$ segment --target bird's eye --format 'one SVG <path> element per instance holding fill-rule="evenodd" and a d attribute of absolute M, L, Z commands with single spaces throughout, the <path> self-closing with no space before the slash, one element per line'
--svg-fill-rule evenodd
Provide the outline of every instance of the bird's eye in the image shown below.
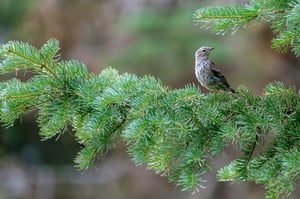
<path fill-rule="evenodd" d="M 204 50 L 203 48 L 202 52 L 206 52 L 205 48 Z"/>

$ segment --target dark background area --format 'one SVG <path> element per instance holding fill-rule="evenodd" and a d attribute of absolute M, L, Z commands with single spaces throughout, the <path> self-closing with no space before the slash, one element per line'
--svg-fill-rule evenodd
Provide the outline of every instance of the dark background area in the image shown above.
<path fill-rule="evenodd" d="M 18 40 L 31 43 L 38 48 L 50 38 L 54 37 L 60 40 L 62 59 L 77 59 L 87 64 L 91 73 L 98 73 L 109 65 L 123 73 L 133 73 L 141 76 L 146 75 L 153 75 L 172 88 L 181 88 L 188 84 L 197 83 L 194 73 L 194 52 L 201 46 L 206 45 L 216 47 L 211 56 L 234 89 L 242 85 L 251 89 L 256 95 L 261 95 L 265 86 L 273 81 L 280 81 L 300 89 L 300 60 L 291 53 L 280 54 L 270 49 L 270 41 L 274 35 L 267 24 L 252 22 L 246 29 L 242 29 L 233 35 L 216 35 L 195 25 L 192 17 L 195 10 L 201 7 L 212 5 L 243 4 L 249 2 L 245 0 L 215 0 L 209 1 L 181 0 L 27 0 L 0 0 L 0 43 L 12 40 Z M 263 189 L 258 185 L 247 183 L 233 184 L 216 182 L 215 170 L 205 176 L 207 182 L 199 193 L 181 192 L 180 188 L 168 183 L 166 179 L 155 174 L 145 167 L 137 167 L 130 160 L 122 141 L 97 164 L 84 173 L 74 168 L 73 160 L 80 147 L 76 142 L 70 130 L 58 139 L 42 141 L 38 134 L 39 128 L 35 121 L 36 112 L 24 116 L 9 128 L 1 128 L 0 139 L 0 199 L 58 199 L 62 198 L 149 199 L 162 199 L 166 198 L 181 199 L 228 199 L 232 198 L 255 199 L 264 198 Z M 217 157 L 215 161 L 216 168 L 223 166 L 237 155 L 229 148 L 226 156 Z M 293 194 L 290 198 L 299 198 L 299 191 Z M 202 92 L 208 92 L 202 88 Z"/>

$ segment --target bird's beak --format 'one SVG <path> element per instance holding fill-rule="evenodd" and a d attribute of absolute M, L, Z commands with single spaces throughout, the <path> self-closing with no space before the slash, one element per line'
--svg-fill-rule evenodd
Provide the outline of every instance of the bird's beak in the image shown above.
<path fill-rule="evenodd" d="M 210 50 L 211 51 L 215 48 L 213 47 L 211 47 Z"/>

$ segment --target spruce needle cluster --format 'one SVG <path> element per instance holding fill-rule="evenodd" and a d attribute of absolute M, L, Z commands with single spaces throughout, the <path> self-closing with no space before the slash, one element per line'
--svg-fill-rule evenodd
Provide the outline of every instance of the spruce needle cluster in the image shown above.
<path fill-rule="evenodd" d="M 205 185 L 204 174 L 214 169 L 214 157 L 220 154 L 224 154 L 225 149 L 233 145 L 240 155 L 228 165 L 219 170 L 217 176 L 220 181 L 253 181 L 263 185 L 266 189 L 266 198 L 276 198 L 291 193 L 299 176 L 300 166 L 300 101 L 295 89 L 278 82 L 266 86 L 263 96 L 256 96 L 248 88 L 240 87 L 237 94 L 219 93 L 202 94 L 197 86 L 189 85 L 181 89 L 170 89 L 158 80 L 150 76 L 139 77 L 131 74 L 118 74 L 117 70 L 110 68 L 105 69 L 98 75 L 89 73 L 85 64 L 74 60 L 63 61 L 58 53 L 60 48 L 57 39 L 50 39 L 39 50 L 27 43 L 13 41 L 0 45 L 0 71 L 2 75 L 24 71 L 35 74 L 25 81 L 16 77 L 0 82 L 0 115 L 1 123 L 9 127 L 24 114 L 36 111 L 42 139 L 57 138 L 68 129 L 72 129 L 76 139 L 82 147 L 75 159 L 76 166 L 84 171 L 114 147 L 117 140 L 121 139 L 126 142 L 128 152 L 132 160 L 138 165 L 145 165 L 159 174 L 167 177 L 169 181 L 179 186 L 184 190 L 192 190 L 197 191 Z"/>
<path fill-rule="evenodd" d="M 280 52 L 286 52 L 290 46 L 296 56 L 300 56 L 300 0 L 250 0 L 249 4 L 241 5 L 229 5 L 216 7 L 214 6 L 197 9 L 194 14 L 194 19 L 195 23 L 212 30 L 214 32 L 220 34 L 224 34 L 230 30 L 233 34 L 241 27 L 246 27 L 251 21 L 269 23 L 276 37 L 272 41 L 272 47 Z"/>

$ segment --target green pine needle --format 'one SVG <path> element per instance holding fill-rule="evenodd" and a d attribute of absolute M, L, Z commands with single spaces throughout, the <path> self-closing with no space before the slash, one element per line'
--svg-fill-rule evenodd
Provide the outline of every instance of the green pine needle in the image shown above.
<path fill-rule="evenodd" d="M 300 9 L 300 0 L 252 0 L 249 4 L 241 5 L 230 5 L 215 7 L 213 6 L 199 9 L 195 11 L 194 18 L 195 23 L 200 25 L 205 28 L 207 28 L 218 34 L 224 34 L 229 31 L 234 34 L 239 28 L 247 26 L 252 20 L 270 23 L 273 30 L 277 35 L 272 41 L 272 47 L 280 52 L 286 52 L 290 47 L 296 56 L 300 56 L 300 21 L 299 17 Z"/>
<path fill-rule="evenodd" d="M 255 96 L 248 88 L 240 87 L 237 94 L 219 93 L 202 94 L 195 85 L 189 85 L 184 88 L 173 90 L 165 86 L 158 80 L 150 76 L 139 77 L 131 74 L 119 74 L 115 69 L 107 68 L 98 75 L 90 74 L 84 64 L 75 60 L 66 61 L 57 59 L 57 53 L 59 49 L 57 40 L 51 39 L 39 50 L 25 43 L 19 42 L 9 42 L 0 46 L 0 73 L 5 74 L 19 70 L 32 70 L 36 75 L 23 82 L 15 78 L 0 83 L 0 118 L 2 123 L 8 126 L 12 126 L 15 120 L 25 114 L 35 110 L 38 114 L 37 119 L 40 129 L 40 134 L 43 139 L 58 137 L 68 130 L 73 130 L 76 139 L 82 147 L 75 159 L 76 167 L 82 170 L 86 170 L 98 160 L 103 158 L 115 145 L 118 139 L 122 139 L 126 142 L 127 150 L 133 161 L 138 165 L 145 165 L 159 174 L 167 177 L 169 181 L 181 187 L 185 191 L 199 191 L 205 184 L 204 174 L 213 170 L 213 159 L 216 155 L 224 153 L 227 146 L 234 144 L 235 148 L 240 151 L 240 155 L 227 166 L 219 170 L 217 178 L 221 181 L 253 181 L 262 185 L 267 189 L 266 198 L 278 198 L 283 195 L 287 195 L 294 190 L 295 184 L 299 177 L 300 115 L 300 99 L 294 88 L 288 87 L 282 83 L 276 82 L 266 86 L 264 96 Z M 257 150 L 258 146 L 265 150 Z M 272 140 L 264 142 L 267 138 Z"/>

